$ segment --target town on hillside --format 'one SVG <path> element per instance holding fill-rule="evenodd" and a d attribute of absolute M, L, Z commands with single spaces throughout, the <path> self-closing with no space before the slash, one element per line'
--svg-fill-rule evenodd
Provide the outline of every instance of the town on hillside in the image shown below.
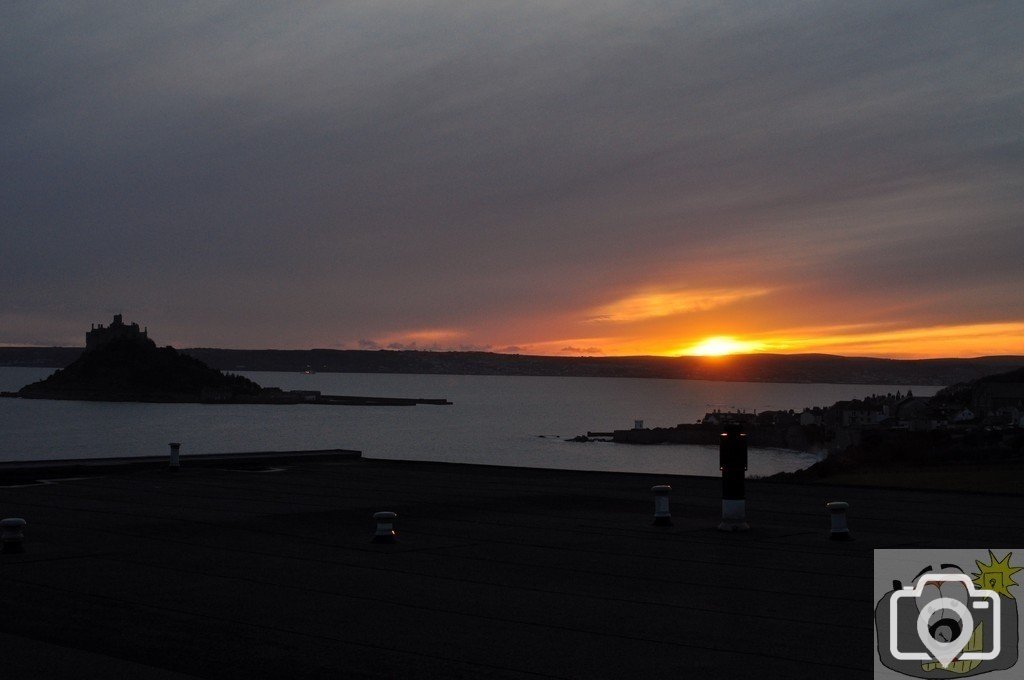
<path fill-rule="evenodd" d="M 1024 435 L 1024 368 L 945 388 L 932 397 L 917 397 L 911 391 L 871 395 L 862 399 L 844 400 L 825 407 L 818 406 L 805 408 L 801 411 L 785 410 L 753 412 L 712 410 L 693 424 L 682 424 L 667 428 L 644 428 L 640 420 L 634 428 L 604 432 L 590 432 L 573 440 L 580 441 L 605 438 L 615 442 L 639 444 L 677 443 L 682 444 L 715 444 L 723 426 L 738 425 L 746 432 L 751 446 L 786 448 L 832 454 L 860 445 L 863 441 L 927 439 L 932 442 L 984 442 L 996 446 L 1005 444 L 1015 451 Z"/>
<path fill-rule="evenodd" d="M 1024 382 L 998 383 L 980 381 L 970 392 L 970 399 L 966 402 L 947 398 L 941 393 L 933 397 L 917 397 L 909 390 L 905 395 L 900 392 L 869 396 L 862 399 L 844 400 L 827 407 L 808 407 L 799 412 L 788 410 L 752 412 L 716 410 L 705 414 L 699 423 L 707 425 L 739 424 L 751 429 L 793 426 L 816 426 L 832 431 L 861 431 L 867 429 L 925 431 L 940 429 L 968 429 L 982 427 L 998 430 L 1024 428 Z"/>

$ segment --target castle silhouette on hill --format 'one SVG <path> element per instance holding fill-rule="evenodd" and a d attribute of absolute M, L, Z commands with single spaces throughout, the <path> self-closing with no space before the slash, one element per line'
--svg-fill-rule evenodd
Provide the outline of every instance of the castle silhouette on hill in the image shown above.
<path fill-rule="evenodd" d="M 93 350 L 113 340 L 125 338 L 138 339 L 148 339 L 148 327 L 140 330 L 138 323 L 124 324 L 121 314 L 115 314 L 111 324 L 107 326 L 93 324 L 91 330 L 86 332 L 86 350 Z"/>
<path fill-rule="evenodd" d="M 209 366 L 199 359 L 179 352 L 170 346 L 158 347 L 148 336 L 148 329 L 141 329 L 137 323 L 124 324 L 122 314 L 116 314 L 110 326 L 94 325 L 86 334 L 86 349 L 77 359 L 44 379 L 22 387 L 17 393 L 0 392 L 0 396 L 35 399 L 236 404 L 299 404 L 405 406 L 420 404 L 451 405 L 447 399 L 431 399 L 324 395 L 317 391 L 284 391 L 277 387 L 265 388 L 243 376 L 223 373 Z"/>
<path fill-rule="evenodd" d="M 137 323 L 124 324 L 122 314 L 117 314 L 110 325 L 94 325 L 86 334 L 86 349 L 75 361 L 42 380 L 23 387 L 17 395 L 24 398 L 67 399 L 108 401 L 209 402 L 254 401 L 265 392 L 258 384 L 241 376 L 221 373 L 193 357 L 181 354 L 171 347 L 158 347 L 148 336 L 148 329 L 141 329 Z M 269 395 L 276 397 L 281 391 L 269 390 Z"/>

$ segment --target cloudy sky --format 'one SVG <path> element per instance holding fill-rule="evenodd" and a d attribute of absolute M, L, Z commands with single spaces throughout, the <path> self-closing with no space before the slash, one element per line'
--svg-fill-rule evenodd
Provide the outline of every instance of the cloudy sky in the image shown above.
<path fill-rule="evenodd" d="M 1013 2 L 723 2 L 560 0 L 505 2 L 132 2 L 5 2 L 0 15 L 0 344 L 82 345 L 86 328 L 118 312 L 147 326 L 160 345 L 263 348 L 471 348 L 553 354 L 668 354 L 689 351 L 714 336 L 720 349 L 896 356 L 961 356 L 1024 353 L 1024 6 Z"/>

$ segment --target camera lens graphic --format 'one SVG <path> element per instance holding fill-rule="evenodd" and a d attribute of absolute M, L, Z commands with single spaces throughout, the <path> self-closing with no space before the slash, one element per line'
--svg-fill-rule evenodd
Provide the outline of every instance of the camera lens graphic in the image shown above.
<path fill-rule="evenodd" d="M 961 622 L 957 619 L 945 617 L 928 626 L 928 631 L 932 638 L 941 642 L 949 642 L 959 636 L 962 629 Z"/>
<path fill-rule="evenodd" d="M 945 597 L 940 597 L 929 602 L 921 608 L 917 621 L 917 632 L 921 641 L 928 650 L 943 666 L 947 666 L 960 653 L 970 640 L 974 626 L 973 618 L 967 607 L 956 599 Z M 949 610 L 959 618 L 958 622 L 946 616 L 931 627 L 928 622 L 933 613 L 941 610 Z M 942 622 L 950 622 L 955 625 L 944 624 Z M 959 631 L 955 631 L 954 625 L 959 627 Z M 938 635 L 933 637 L 933 629 Z M 947 636 L 952 639 L 944 640 Z M 957 632 L 954 638 L 953 632 Z"/>

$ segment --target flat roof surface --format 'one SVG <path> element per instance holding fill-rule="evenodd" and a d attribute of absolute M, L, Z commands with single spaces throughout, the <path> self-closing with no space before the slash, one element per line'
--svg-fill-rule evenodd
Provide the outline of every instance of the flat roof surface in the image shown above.
<path fill-rule="evenodd" d="M 223 466 L 128 470 L 27 486 L 0 487 L 0 515 L 28 520 L 24 555 L 0 554 L 0 640 L 3 678 L 691 678 L 865 678 L 872 667 L 872 548 L 890 547 L 973 547 L 1005 543 L 1024 529 L 1020 497 L 747 482 L 748 533 L 719 533 L 720 480 L 708 478 L 351 459 L 247 466 L 229 460 Z M 848 500 L 854 542 L 829 541 L 825 500 Z M 651 485 L 670 483 L 674 527 L 654 527 Z M 397 544 L 372 544 L 374 511 L 397 511 Z"/>

